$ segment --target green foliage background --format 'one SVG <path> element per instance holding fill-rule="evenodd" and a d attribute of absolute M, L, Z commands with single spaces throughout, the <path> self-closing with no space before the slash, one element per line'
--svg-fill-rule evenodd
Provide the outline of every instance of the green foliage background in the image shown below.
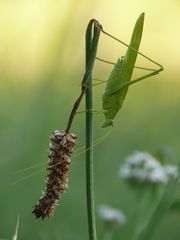
<path fill-rule="evenodd" d="M 0 231 L 0 237 L 10 239 L 13 234 L 18 213 L 20 217 L 19 239 L 36 239 L 40 240 L 53 239 L 72 240 L 87 239 L 86 205 L 85 192 L 85 168 L 84 155 L 73 158 L 69 176 L 69 188 L 63 196 L 53 218 L 45 221 L 36 221 L 31 213 L 31 209 L 40 195 L 44 183 L 49 137 L 53 129 L 64 129 L 72 106 L 80 91 L 79 85 L 83 75 L 84 67 L 84 35 L 87 23 L 93 17 L 97 18 L 103 25 L 105 30 L 128 42 L 135 22 L 140 13 L 146 12 L 144 33 L 140 50 L 162 64 L 165 69 L 163 73 L 139 84 L 130 87 L 123 109 L 118 115 L 115 121 L 115 127 L 112 131 L 111 135 L 94 148 L 95 188 L 96 205 L 104 203 L 123 210 L 129 218 L 139 200 L 134 196 L 133 192 L 118 176 L 117 170 L 122 163 L 124 158 L 134 150 L 145 150 L 153 154 L 167 152 L 169 163 L 178 164 L 180 155 L 179 142 L 180 129 L 179 124 L 180 115 L 179 108 L 180 104 L 179 83 L 179 43 L 180 35 L 178 27 L 180 5 L 179 1 L 143 1 L 139 0 L 133 1 L 86 1 L 77 0 L 61 1 L 28 1 L 2 1 L 0 3 L 0 27 L 1 31 L 0 60 L 0 171 L 0 214 L 1 218 Z M 180 233 L 179 226 L 180 218 L 178 212 L 173 212 L 161 220 L 154 239 L 174 240 L 179 239 Z M 125 48 L 102 35 L 98 51 L 98 56 L 114 61 L 125 53 Z M 84 145 L 84 114 L 79 114 L 76 118 L 72 130 L 78 137 L 77 148 Z M 106 79 L 111 67 L 97 62 L 93 76 Z M 99 129 L 104 116 L 94 115 L 95 139 L 102 136 L 109 130 Z M 94 91 L 95 109 L 101 109 L 101 97 L 104 87 L 96 87 Z M 129 231 L 128 224 L 115 232 L 115 239 L 125 239 Z M 18 170 L 38 164 L 45 161 L 45 165 L 20 174 L 13 174 Z M 103 228 L 102 224 L 97 217 L 98 235 L 100 236 Z M 138 65 L 151 66 L 143 59 L 139 58 Z M 139 75 L 138 70 L 135 75 Z"/>

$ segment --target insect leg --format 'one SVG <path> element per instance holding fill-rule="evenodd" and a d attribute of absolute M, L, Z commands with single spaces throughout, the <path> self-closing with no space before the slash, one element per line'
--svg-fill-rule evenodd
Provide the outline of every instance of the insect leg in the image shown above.
<path fill-rule="evenodd" d="M 163 70 L 160 69 L 155 71 L 154 71 L 141 77 L 135 79 L 129 82 L 121 83 L 119 84 L 107 93 L 110 95 L 113 94 L 119 91 L 123 88 L 138 82 L 142 80 L 146 79 L 152 76 L 156 75 L 161 71 Z"/>

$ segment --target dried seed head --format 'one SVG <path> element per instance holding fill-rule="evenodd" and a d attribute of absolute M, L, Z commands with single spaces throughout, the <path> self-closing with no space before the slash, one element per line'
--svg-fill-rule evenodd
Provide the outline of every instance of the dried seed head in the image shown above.
<path fill-rule="evenodd" d="M 48 172 L 46 182 L 46 186 L 42 196 L 34 207 L 32 212 L 35 214 L 36 218 L 41 218 L 43 219 L 51 216 L 59 199 L 60 199 L 61 193 L 63 193 L 66 188 L 68 181 L 68 177 L 67 173 L 69 168 L 70 162 L 70 158 L 73 152 L 74 145 L 77 138 L 74 134 L 64 131 L 55 130 L 50 137 L 49 151 L 48 160 L 48 169 L 47 167 Z"/>

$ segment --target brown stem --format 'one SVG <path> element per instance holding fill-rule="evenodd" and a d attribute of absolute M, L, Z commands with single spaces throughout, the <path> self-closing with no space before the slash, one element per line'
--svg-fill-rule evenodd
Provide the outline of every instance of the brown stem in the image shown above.
<path fill-rule="evenodd" d="M 69 132 L 70 129 L 75 115 L 76 115 L 77 110 L 79 106 L 84 94 L 85 94 L 87 87 L 85 86 L 84 85 L 81 89 L 81 93 L 77 100 L 76 101 L 73 106 L 73 108 L 70 115 L 68 123 L 66 130 L 66 132 Z"/>

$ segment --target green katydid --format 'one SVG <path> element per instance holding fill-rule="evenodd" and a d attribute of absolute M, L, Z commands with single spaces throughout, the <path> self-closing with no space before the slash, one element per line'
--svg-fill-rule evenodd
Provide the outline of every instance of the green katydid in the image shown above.
<path fill-rule="evenodd" d="M 162 66 L 140 52 L 138 50 L 141 39 L 143 25 L 144 19 L 144 14 L 141 14 L 138 19 L 135 26 L 131 40 L 130 45 L 125 43 L 113 36 L 103 30 L 101 25 L 99 24 L 97 20 L 92 19 L 89 24 L 95 23 L 96 28 L 103 33 L 108 36 L 128 47 L 125 57 L 117 60 L 117 63 L 110 62 L 102 59 L 96 56 L 96 51 L 98 43 L 99 34 L 98 30 L 94 39 L 94 49 L 92 49 L 92 55 L 90 59 L 91 60 L 88 68 L 84 75 L 83 80 L 81 84 L 82 87 L 88 88 L 88 84 L 84 82 L 88 78 L 88 74 L 93 67 L 95 57 L 100 61 L 114 65 L 111 73 L 107 81 L 107 84 L 103 98 L 103 107 L 104 111 L 101 111 L 89 109 L 89 111 L 99 113 L 105 113 L 106 120 L 103 126 L 104 128 L 113 124 L 113 119 L 122 106 L 128 89 L 128 86 L 149 77 L 157 74 L 164 69 Z M 148 68 L 136 67 L 135 64 L 137 53 L 160 67 L 158 70 Z M 134 80 L 130 81 L 132 74 L 134 68 L 137 68 L 152 71 L 152 72 L 144 76 Z M 78 101 L 75 111 L 73 108 L 73 115 L 83 112 L 85 111 L 76 112 L 80 102 Z M 70 127 L 74 116 L 70 116 L 70 119 L 68 123 L 68 127 Z M 45 163 L 41 163 L 36 166 L 31 167 L 23 170 L 22 171 L 26 170 L 43 165 Z M 100 142 L 104 139 L 104 135 L 103 138 L 98 139 L 93 146 Z M 100 84 L 106 81 L 98 79 L 94 79 L 100 81 L 96 85 Z M 84 93 L 84 88 L 81 94 L 80 97 L 82 97 Z M 116 75 L 118 75 L 118 80 L 117 82 Z M 139 42 L 137 47 L 136 43 Z M 125 89 L 125 92 L 121 91 Z M 20 170 L 16 173 L 21 172 Z"/>
<path fill-rule="evenodd" d="M 75 105 L 75 109 L 73 109 L 72 114 L 73 116 L 70 116 L 70 118 L 67 129 L 70 128 L 74 115 L 77 113 L 76 111 L 79 105 L 81 99 L 85 91 L 88 87 L 88 83 L 85 82 L 89 77 L 89 72 L 92 70 L 95 58 L 103 62 L 108 63 L 114 65 L 111 73 L 107 81 L 107 83 L 103 97 L 103 111 L 101 113 L 103 112 L 105 116 L 105 121 L 102 127 L 105 127 L 113 125 L 113 120 L 117 113 L 121 108 L 127 93 L 129 85 L 133 84 L 144 79 L 157 74 L 164 69 L 162 66 L 140 52 L 138 50 L 140 44 L 142 33 L 144 18 L 144 14 L 141 14 L 136 23 L 132 36 L 131 40 L 130 45 L 127 44 L 106 32 L 102 29 L 100 24 L 94 19 L 90 21 L 90 26 L 93 22 L 97 29 L 95 32 L 94 44 L 92 50 L 92 54 L 88 68 L 85 72 L 81 86 L 83 87 L 80 97 Z M 96 51 L 98 44 L 99 34 L 98 30 L 117 41 L 128 47 L 125 57 L 118 59 L 116 63 L 106 61 L 100 58 L 96 57 Z M 153 69 L 137 67 L 135 65 L 137 54 L 141 55 L 153 63 L 159 66 L 158 70 Z M 134 68 L 137 68 L 151 71 L 150 73 L 134 80 L 130 81 Z M 44 162 L 16 172 L 23 172 L 32 168 L 38 167 L 46 164 L 46 161 Z M 97 144 L 101 142 L 106 136 L 101 137 L 91 146 L 93 147 Z M 97 85 L 106 81 L 97 79 L 99 83 L 93 85 Z M 88 110 L 96 113 L 100 112 L 95 110 L 90 109 Z M 80 151 L 77 155 L 84 151 L 84 146 Z M 25 179 L 29 177 L 28 175 L 24 178 L 20 179 L 20 181 Z M 40 173 L 38 171 L 30 175 L 33 175 Z"/>
<path fill-rule="evenodd" d="M 106 84 L 105 91 L 102 98 L 103 104 L 103 108 L 105 117 L 105 121 L 102 126 L 104 128 L 113 125 L 114 118 L 118 112 L 121 108 L 125 99 L 128 89 L 129 85 L 133 84 L 144 79 L 157 74 L 164 68 L 159 64 L 143 54 L 138 51 L 141 40 L 144 20 L 144 13 L 142 13 L 137 20 L 133 32 L 131 40 L 129 45 L 114 37 L 103 30 L 102 31 L 103 33 L 121 43 L 128 47 L 124 58 L 118 59 L 111 72 Z M 159 69 L 155 70 L 153 69 L 149 69 L 138 67 L 137 68 L 153 71 L 150 73 L 131 81 L 132 74 L 135 67 L 135 64 L 138 53 L 153 63 L 159 66 Z M 110 63 L 110 62 L 97 58 L 98 60 Z"/>

